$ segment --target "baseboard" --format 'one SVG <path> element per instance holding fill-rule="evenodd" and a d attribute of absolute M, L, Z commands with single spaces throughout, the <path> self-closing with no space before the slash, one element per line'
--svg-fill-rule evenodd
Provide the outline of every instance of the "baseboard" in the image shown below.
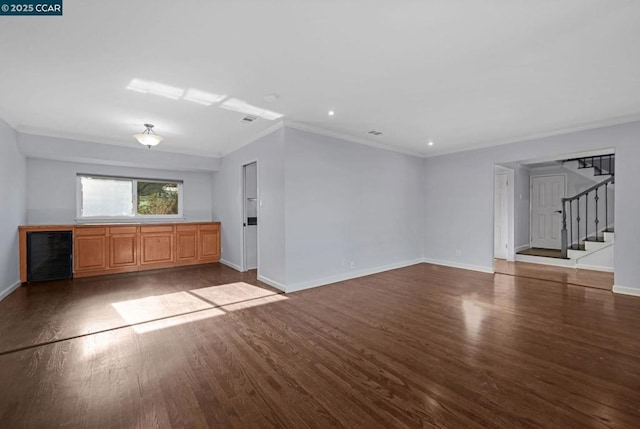
<path fill-rule="evenodd" d="M 495 272 L 493 267 L 487 267 L 461 263 L 453 261 L 435 260 L 437 259 L 423 258 L 422 262 L 431 264 L 444 266 L 469 270 L 482 272 L 492 274 Z"/>
<path fill-rule="evenodd" d="M 578 263 L 575 268 L 589 270 L 614 273 L 614 267 L 596 266 Z"/>
<path fill-rule="evenodd" d="M 7 296 L 12 292 L 18 288 L 21 284 L 21 282 L 20 281 L 16 281 L 16 282 L 6 288 L 2 291 L 0 293 L 0 300 L 4 299 Z"/>
<path fill-rule="evenodd" d="M 264 276 L 258 275 L 257 278 L 260 281 L 285 292 L 287 292 L 286 286 L 269 278 Z"/>
<path fill-rule="evenodd" d="M 229 267 L 241 272 L 241 270 L 240 266 L 223 259 L 220 259 L 219 262 Z"/>
<path fill-rule="evenodd" d="M 526 245 L 522 245 L 515 248 L 515 251 L 516 253 L 521 251 L 524 250 L 529 249 L 531 247 L 530 244 L 524 244 Z"/>
<path fill-rule="evenodd" d="M 287 286 L 286 291 L 291 292 L 300 291 L 306 289 L 317 287 L 361 277 L 391 270 L 405 267 L 417 264 L 422 263 L 423 259 L 415 259 L 413 260 L 405 261 L 352 272 L 343 273 L 314 280 L 299 283 Z"/>
<path fill-rule="evenodd" d="M 633 296 L 640 297 L 640 288 L 632 288 L 616 285 L 614 285 L 612 291 L 617 294 L 620 294 Z"/>

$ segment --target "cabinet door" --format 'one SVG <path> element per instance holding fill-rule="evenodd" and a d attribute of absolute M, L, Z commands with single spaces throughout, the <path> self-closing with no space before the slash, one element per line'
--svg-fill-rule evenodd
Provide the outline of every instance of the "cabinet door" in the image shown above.
<path fill-rule="evenodd" d="M 110 268 L 131 267 L 137 265 L 137 238 L 136 234 L 118 234 L 110 236 L 110 255 L 109 264 Z"/>
<path fill-rule="evenodd" d="M 89 271 L 99 271 L 107 269 L 107 253 L 108 244 L 106 235 L 76 235 L 74 242 L 74 250 L 73 252 L 75 272 L 79 273 Z"/>
<path fill-rule="evenodd" d="M 198 229 L 197 225 L 183 225 L 177 226 L 176 239 L 176 262 L 183 264 L 196 263 L 198 258 Z"/>
<path fill-rule="evenodd" d="M 120 268 L 133 267 L 137 266 L 137 255 L 138 251 L 137 226 L 118 226 L 109 228 L 109 268 Z"/>
<path fill-rule="evenodd" d="M 218 224 L 212 225 L 199 225 L 199 236 L 198 257 L 199 261 L 214 262 L 218 261 L 220 257 L 220 228 Z"/>
<path fill-rule="evenodd" d="M 155 227 L 141 227 L 140 241 L 140 265 L 152 265 L 158 268 L 172 266 L 175 264 L 174 241 L 175 234 L 173 230 L 173 226 L 159 226 Z"/>

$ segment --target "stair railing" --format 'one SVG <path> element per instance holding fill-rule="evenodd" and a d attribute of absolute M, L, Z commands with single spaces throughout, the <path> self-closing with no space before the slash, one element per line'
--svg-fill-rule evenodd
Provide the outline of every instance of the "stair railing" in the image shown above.
<path fill-rule="evenodd" d="M 601 155 L 567 159 L 563 160 L 563 165 L 565 162 L 578 161 L 578 169 L 589 168 L 594 168 L 594 176 L 611 175 L 615 175 L 615 154 L 608 154 L 606 155 Z"/>
<path fill-rule="evenodd" d="M 609 186 L 615 183 L 613 175 L 605 180 L 569 198 L 562 198 L 562 207 L 561 258 L 567 258 L 568 249 L 579 249 L 581 239 L 588 240 L 591 234 L 589 219 L 589 206 L 591 201 L 593 201 L 592 206 L 594 213 L 593 227 L 594 239 L 598 240 L 600 218 L 601 214 L 599 207 L 599 201 L 604 195 L 605 203 L 604 207 L 605 223 L 605 230 L 609 225 Z M 584 213 L 584 234 L 582 234 L 580 224 L 582 220 L 581 213 Z M 569 229 L 567 229 L 567 214 L 569 214 Z M 573 211 L 575 207 L 576 217 L 573 217 Z M 574 236 L 574 220 L 576 227 Z M 581 204 L 584 210 L 581 212 Z"/>

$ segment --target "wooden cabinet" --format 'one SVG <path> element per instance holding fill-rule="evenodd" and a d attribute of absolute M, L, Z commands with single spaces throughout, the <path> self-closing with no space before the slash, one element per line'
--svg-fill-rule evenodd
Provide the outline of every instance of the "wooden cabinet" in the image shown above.
<path fill-rule="evenodd" d="M 180 264 L 187 264 L 198 263 L 198 233 L 199 225 L 176 225 L 176 262 Z"/>
<path fill-rule="evenodd" d="M 108 261 L 107 257 L 108 253 L 107 227 L 76 227 L 74 230 L 74 246 L 73 250 L 74 268 L 74 273 L 81 273 L 88 272 L 103 271 L 107 269 Z"/>
<path fill-rule="evenodd" d="M 173 225 L 163 225 L 159 226 L 140 226 L 140 234 L 141 250 L 140 265 L 154 266 L 152 268 L 158 268 L 174 266 L 175 257 L 174 252 L 174 245 L 175 233 Z"/>
<path fill-rule="evenodd" d="M 214 224 L 210 225 L 198 225 L 198 260 L 202 262 L 219 260 L 220 256 L 220 228 L 219 224 Z"/>
<path fill-rule="evenodd" d="M 109 268 L 114 269 L 120 269 L 120 271 L 133 271 L 137 270 L 138 260 L 138 239 L 137 226 L 118 226 L 109 228 Z"/>
<path fill-rule="evenodd" d="M 204 263 L 217 262 L 220 257 L 220 222 L 199 222 L 197 223 L 182 223 L 107 225 L 73 225 L 23 226 L 19 227 L 20 245 L 20 274 L 22 283 L 27 281 L 26 258 L 26 234 L 30 231 L 53 230 L 72 230 L 74 238 L 73 253 L 75 278 L 132 271 L 136 271 Z"/>

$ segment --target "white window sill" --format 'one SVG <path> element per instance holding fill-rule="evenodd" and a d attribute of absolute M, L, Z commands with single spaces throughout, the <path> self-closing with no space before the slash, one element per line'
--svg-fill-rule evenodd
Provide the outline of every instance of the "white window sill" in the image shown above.
<path fill-rule="evenodd" d="M 140 216 L 138 217 L 93 217 L 75 218 L 75 223 L 78 224 L 112 223 L 116 224 L 119 223 L 155 223 L 178 222 L 186 222 L 187 220 L 184 216 L 180 216 L 146 217 Z"/>

